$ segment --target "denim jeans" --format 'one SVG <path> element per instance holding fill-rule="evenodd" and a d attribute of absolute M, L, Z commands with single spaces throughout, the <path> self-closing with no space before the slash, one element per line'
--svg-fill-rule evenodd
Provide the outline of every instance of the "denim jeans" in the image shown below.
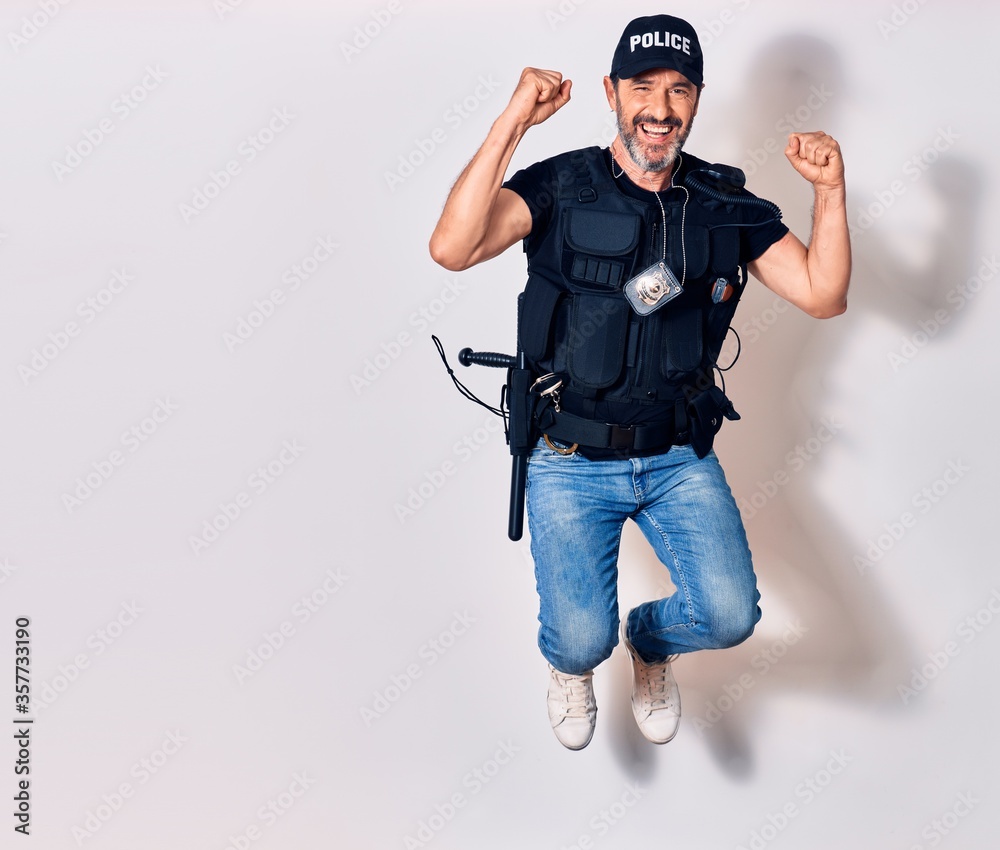
<path fill-rule="evenodd" d="M 714 452 L 700 460 L 689 445 L 673 446 L 667 453 L 641 458 L 590 460 L 579 454 L 561 455 L 540 442 L 532 451 L 528 466 L 527 509 L 540 607 L 539 649 L 552 666 L 563 673 L 583 674 L 610 656 L 618 640 L 617 562 L 623 524 L 633 518 L 669 572 L 676 591 L 670 596 L 638 605 L 629 615 L 628 636 L 639 655 L 647 662 L 660 662 L 672 654 L 732 646 L 748 638 L 760 618 L 759 595 L 746 536 L 738 508 Z"/>

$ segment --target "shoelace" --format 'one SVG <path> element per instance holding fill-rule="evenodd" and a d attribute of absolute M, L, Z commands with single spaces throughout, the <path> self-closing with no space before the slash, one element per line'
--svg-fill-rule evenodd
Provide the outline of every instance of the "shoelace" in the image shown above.
<path fill-rule="evenodd" d="M 665 662 L 657 664 L 638 664 L 639 683 L 643 691 L 649 693 L 651 702 L 650 709 L 654 710 L 661 708 L 676 708 L 671 701 L 672 694 L 668 684 L 668 676 L 669 664 L 678 657 L 674 655 L 667 658 Z"/>
<path fill-rule="evenodd" d="M 588 698 L 588 689 L 585 683 L 579 677 L 561 673 L 553 669 L 552 673 L 562 691 L 564 708 L 563 715 L 569 717 L 588 717 L 590 709 Z"/>

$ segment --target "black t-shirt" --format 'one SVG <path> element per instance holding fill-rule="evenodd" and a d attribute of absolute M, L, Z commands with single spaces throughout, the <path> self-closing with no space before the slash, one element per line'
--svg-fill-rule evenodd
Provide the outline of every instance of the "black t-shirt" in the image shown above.
<path fill-rule="evenodd" d="M 532 231 L 526 241 L 526 249 L 530 251 L 533 240 L 540 239 L 552 221 L 554 188 L 560 184 L 550 160 L 543 160 L 517 172 L 502 185 L 517 193 L 527 204 L 532 216 Z M 756 260 L 773 244 L 778 241 L 788 232 L 788 228 L 779 220 L 775 220 L 769 211 L 760 207 L 750 207 L 745 210 L 745 221 L 749 224 L 760 223 L 755 226 L 740 227 L 740 263 L 745 264 Z M 648 204 L 658 212 L 659 205 L 652 191 L 635 184 L 623 173 L 615 179 L 618 187 L 627 195 Z M 680 166 L 674 180 L 678 184 L 683 183 L 683 178 L 691 167 L 693 158 L 682 153 Z M 621 171 L 620 167 L 612 171 L 612 158 L 609 150 L 602 150 L 602 161 L 611 176 Z"/>

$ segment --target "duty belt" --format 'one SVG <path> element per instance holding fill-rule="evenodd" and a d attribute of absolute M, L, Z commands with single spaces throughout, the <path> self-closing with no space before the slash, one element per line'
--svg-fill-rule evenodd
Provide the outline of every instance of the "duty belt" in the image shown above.
<path fill-rule="evenodd" d="M 676 432 L 673 423 L 667 423 L 627 426 L 585 419 L 563 411 L 557 412 L 550 408 L 539 417 L 538 426 L 546 436 L 559 441 L 591 448 L 641 452 L 687 443 L 689 438 L 686 432 Z"/>

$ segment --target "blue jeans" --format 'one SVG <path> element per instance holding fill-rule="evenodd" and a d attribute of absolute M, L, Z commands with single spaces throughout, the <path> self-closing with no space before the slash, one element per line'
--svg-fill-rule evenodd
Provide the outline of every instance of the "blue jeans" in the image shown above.
<path fill-rule="evenodd" d="M 588 672 L 610 656 L 618 640 L 617 565 L 621 532 L 626 519 L 633 518 L 669 572 L 676 590 L 671 596 L 641 604 L 631 611 L 628 621 L 628 638 L 645 662 L 660 662 L 672 654 L 737 645 L 751 634 L 760 617 L 759 596 L 746 535 L 738 509 L 714 452 L 699 460 L 689 445 L 674 446 L 664 454 L 643 458 L 589 460 L 579 454 L 561 455 L 541 443 L 531 453 L 528 466 L 527 509 L 540 606 L 538 644 L 543 655 L 559 672 L 573 674 Z"/>

